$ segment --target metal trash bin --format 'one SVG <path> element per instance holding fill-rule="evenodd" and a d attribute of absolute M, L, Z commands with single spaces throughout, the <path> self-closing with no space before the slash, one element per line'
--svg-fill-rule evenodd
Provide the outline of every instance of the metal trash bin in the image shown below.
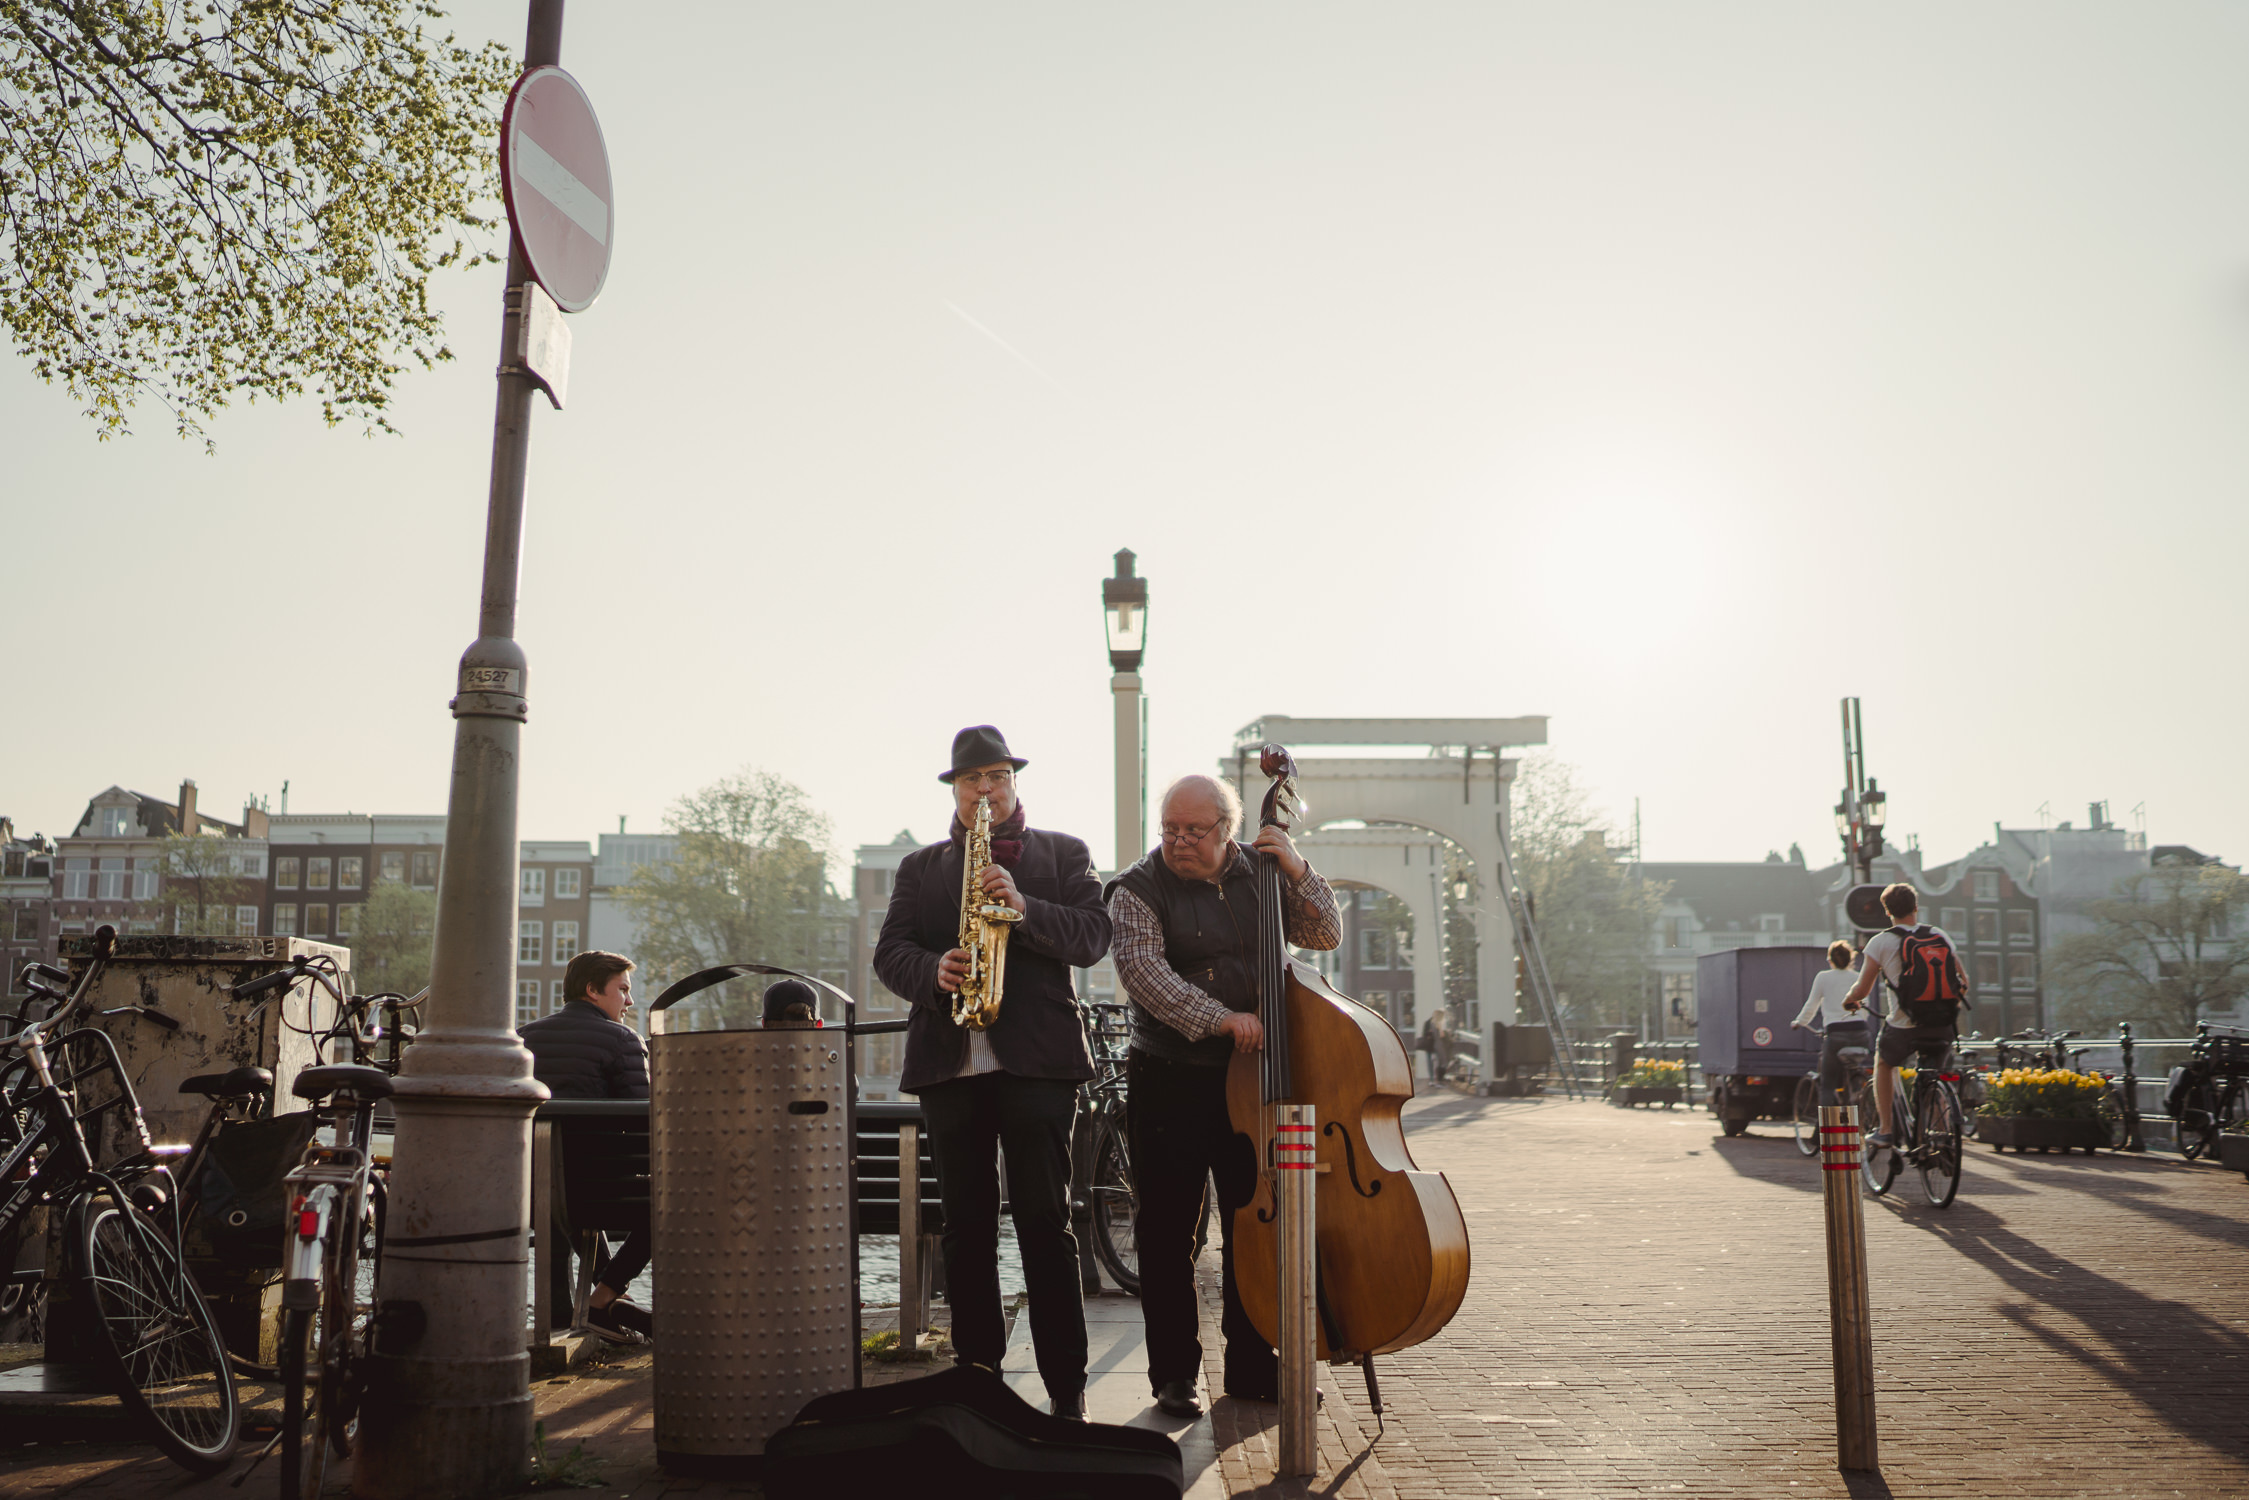
<path fill-rule="evenodd" d="M 656 1448 L 663 1467 L 681 1473 L 728 1474 L 755 1470 L 767 1439 L 814 1397 L 856 1385 L 858 1318 L 849 1027 L 665 1032 L 662 1011 L 696 991 L 744 973 L 790 973 L 757 965 L 730 965 L 691 976 L 668 988 L 650 1008 L 651 1060 L 650 1148 L 653 1234 Z"/>

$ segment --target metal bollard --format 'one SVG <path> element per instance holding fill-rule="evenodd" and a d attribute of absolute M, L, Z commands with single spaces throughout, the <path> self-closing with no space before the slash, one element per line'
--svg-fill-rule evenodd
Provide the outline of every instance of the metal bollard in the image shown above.
<path fill-rule="evenodd" d="M 1819 1111 L 1831 1312 L 1831 1327 L 1840 1468 L 1874 1472 L 1879 1466 L 1864 1228 L 1859 1184 L 1862 1144 L 1855 1106 L 1825 1106 Z"/>
<path fill-rule="evenodd" d="M 2125 1021 L 2118 1024 L 2122 1068 L 2121 1101 L 2125 1116 L 2127 1138 L 2123 1149 L 2129 1152 L 2144 1152 L 2146 1148 L 2142 1135 L 2135 1067 L 2134 1042 L 2130 1021 Z"/>
<path fill-rule="evenodd" d="M 1279 1220 L 1278 1253 L 1279 1422 L 1276 1473 L 1278 1477 L 1313 1476 L 1318 1470 L 1316 1371 L 1317 1351 L 1315 1186 L 1316 1182 L 1315 1107 L 1308 1105 L 1274 1104 L 1274 1149 Z"/>
<path fill-rule="evenodd" d="M 919 1340 L 926 1324 L 921 1257 L 919 1145 L 920 1126 L 914 1122 L 901 1123 L 898 1136 L 899 1186 L 899 1220 L 898 1243 L 899 1308 L 898 1349 L 903 1356 L 919 1348 Z"/>

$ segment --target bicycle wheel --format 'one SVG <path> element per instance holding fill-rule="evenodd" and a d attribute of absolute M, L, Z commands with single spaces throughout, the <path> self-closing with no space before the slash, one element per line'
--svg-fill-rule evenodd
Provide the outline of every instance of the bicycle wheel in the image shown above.
<path fill-rule="evenodd" d="M 1916 1122 L 1918 1139 L 1913 1148 L 1914 1160 L 1920 1172 L 1924 1194 L 1932 1207 L 1948 1208 L 1957 1193 L 1962 1155 L 1962 1119 L 1959 1101 L 1951 1086 L 1939 1080 L 1934 1086 L 1921 1089 Z"/>
<path fill-rule="evenodd" d="M 1815 1156 L 1819 1150 L 1818 1127 L 1819 1123 L 1820 1091 L 1816 1075 L 1807 1075 L 1799 1079 L 1793 1102 L 1793 1122 L 1795 1143 L 1801 1154 L 1807 1157 Z"/>
<path fill-rule="evenodd" d="M 2096 1106 L 2096 1115 L 2104 1130 L 2103 1144 L 2110 1150 L 2123 1150 L 2129 1141 L 2129 1124 L 2117 1088 L 2113 1085 L 2101 1095 Z"/>
<path fill-rule="evenodd" d="M 1101 1120 L 1094 1133 L 1090 1191 L 1095 1253 L 1098 1261 L 1123 1292 L 1138 1296 L 1140 1284 L 1135 1226 L 1136 1204 L 1128 1153 L 1123 1134 L 1113 1117 Z"/>
<path fill-rule="evenodd" d="M 325 1290 L 323 1316 L 327 1326 L 343 1330 L 343 1336 L 324 1343 L 320 1397 L 326 1412 L 322 1422 L 331 1450 L 339 1457 L 349 1456 L 354 1449 L 372 1344 L 384 1184 L 370 1180 L 368 1202 L 360 1217 L 360 1233 L 346 1254 L 338 1257 L 336 1272 Z"/>
<path fill-rule="evenodd" d="M 1879 1117 L 1874 1100 L 1873 1085 L 1870 1079 L 1860 1087 L 1853 1100 L 1862 1134 L 1862 1176 L 1869 1191 L 1879 1197 L 1887 1194 L 1900 1170 L 1896 1152 L 1891 1149 L 1879 1149 L 1864 1143 L 1877 1127 Z"/>
<path fill-rule="evenodd" d="M 301 1500 L 307 1496 L 317 1496 L 325 1468 L 326 1446 L 315 1429 L 318 1406 L 319 1357 L 318 1314 L 315 1309 L 295 1308 L 285 1311 L 279 1365 L 283 1396 L 279 1452 L 281 1500 Z"/>
<path fill-rule="evenodd" d="M 2216 1098 L 2207 1078 L 2194 1081 L 2188 1090 L 2177 1118 L 2177 1139 L 2180 1152 L 2187 1160 L 2194 1160 L 2206 1153 L 2214 1153 L 2221 1128 Z"/>
<path fill-rule="evenodd" d="M 222 1340 L 209 1311 L 174 1250 L 149 1224 L 103 1197 L 90 1194 L 79 1202 L 78 1271 L 99 1348 L 110 1366 L 125 1407 L 146 1421 L 165 1456 L 194 1473 L 205 1476 L 219 1472 L 230 1460 L 239 1435 L 240 1411 Z"/>

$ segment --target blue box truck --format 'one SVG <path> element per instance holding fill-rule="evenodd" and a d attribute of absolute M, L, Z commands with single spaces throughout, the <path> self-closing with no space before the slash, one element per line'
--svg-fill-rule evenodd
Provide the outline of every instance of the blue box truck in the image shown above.
<path fill-rule="evenodd" d="M 1821 1038 L 1810 1030 L 1794 1030 L 1790 1024 L 1810 993 L 1814 977 L 1829 965 L 1823 947 L 1790 946 L 1732 949 L 1701 955 L 1697 964 L 1696 993 L 1698 1057 L 1711 1107 L 1727 1136 L 1739 1136 L 1754 1119 L 1791 1120 L 1796 1079 L 1817 1072 Z"/>

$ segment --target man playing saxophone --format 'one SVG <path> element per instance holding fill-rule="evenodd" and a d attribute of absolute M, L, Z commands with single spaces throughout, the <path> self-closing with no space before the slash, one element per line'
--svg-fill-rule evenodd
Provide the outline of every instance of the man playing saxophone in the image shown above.
<path fill-rule="evenodd" d="M 998 1283 L 999 1151 L 1006 1150 L 1010 1207 L 1026 1285 L 1037 1365 L 1056 1415 L 1083 1418 L 1087 1349 L 1076 1242 L 1069 1219 L 1070 1147 L 1078 1085 L 1094 1073 L 1077 1012 L 1072 971 L 1099 961 L 1109 946 L 1110 922 L 1087 845 L 1076 837 L 1026 826 L 1015 777 L 1028 762 L 1012 755 L 997 728 L 983 724 L 959 731 L 943 781 L 953 788 L 952 836 L 906 856 L 898 869 L 873 962 L 881 981 L 911 1006 L 900 1088 L 918 1095 L 927 1119 L 944 1215 L 943 1251 L 957 1359 L 997 1371 L 1005 1349 L 1005 1326 Z M 989 851 L 981 871 L 971 862 Z"/>

